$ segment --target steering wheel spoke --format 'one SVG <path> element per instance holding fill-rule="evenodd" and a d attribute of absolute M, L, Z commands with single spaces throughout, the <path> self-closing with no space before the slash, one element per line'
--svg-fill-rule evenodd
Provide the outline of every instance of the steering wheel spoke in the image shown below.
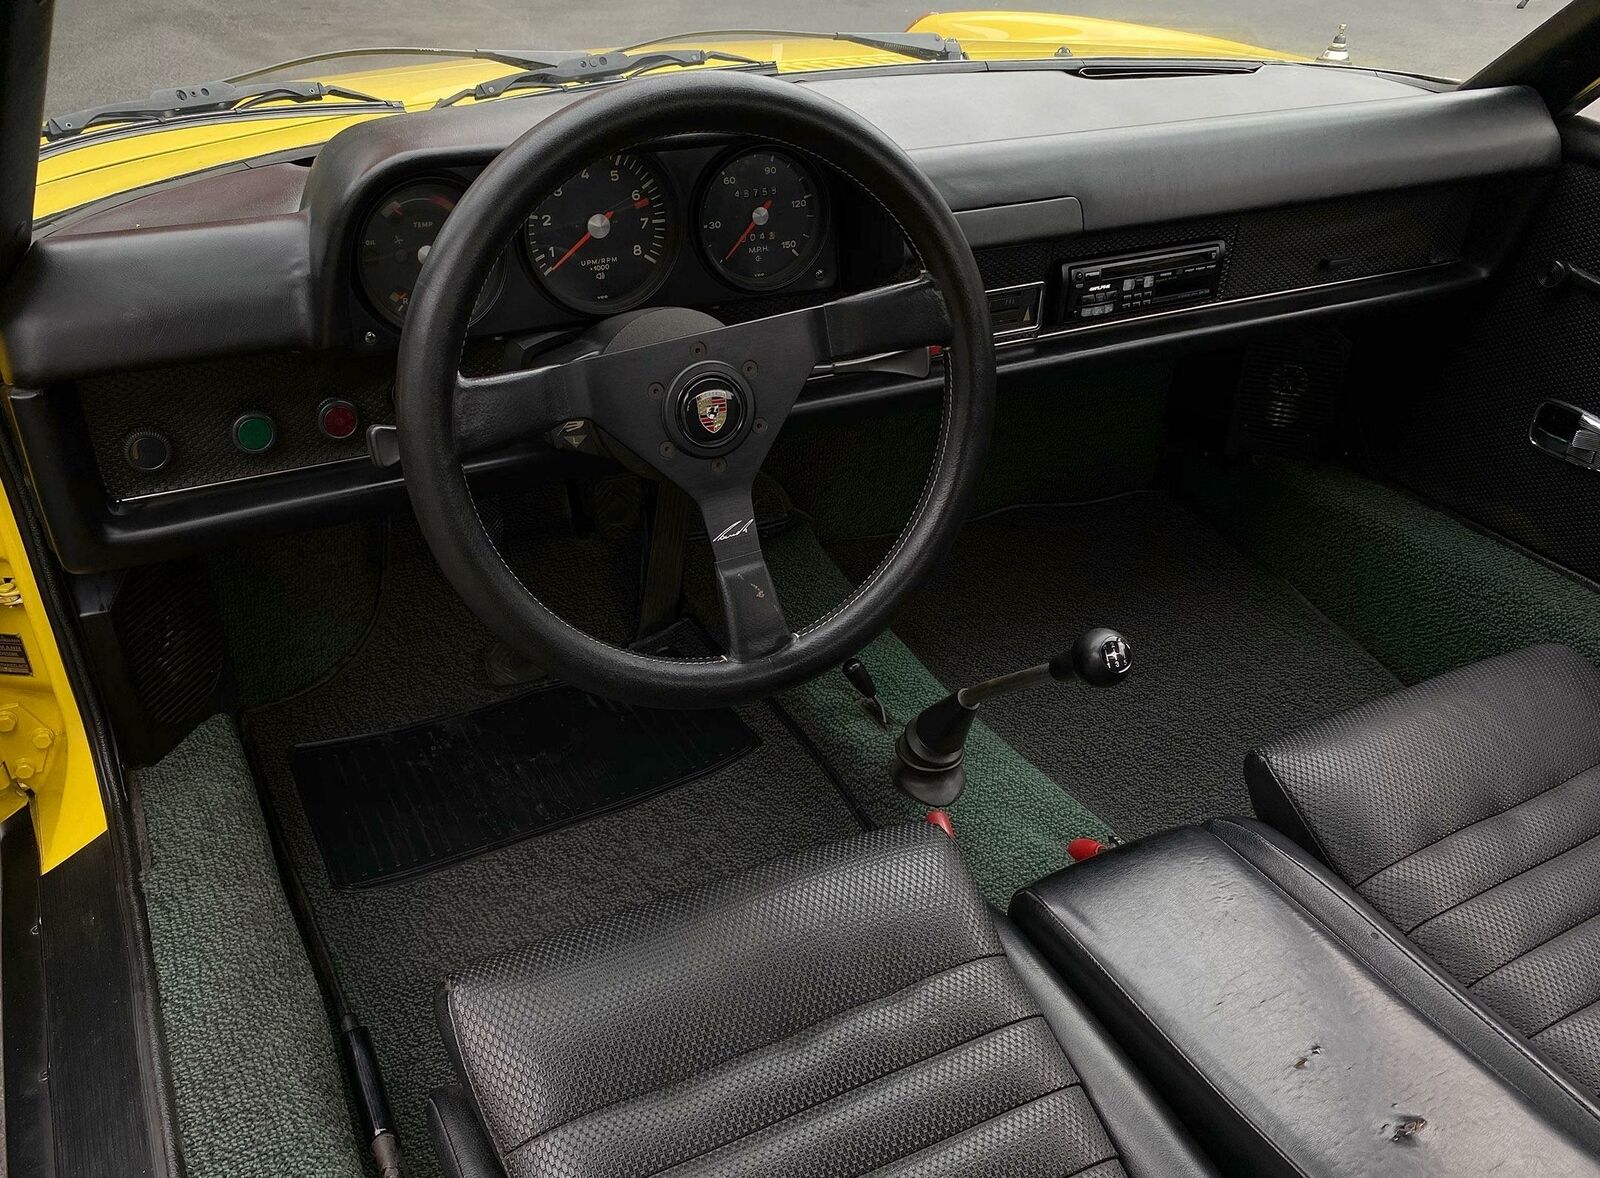
<path fill-rule="evenodd" d="M 771 655 L 789 645 L 795 639 L 785 618 L 762 549 L 750 485 L 746 485 L 711 494 L 698 500 L 712 552 L 717 586 L 727 634 L 727 654 L 735 661 L 745 662 Z"/>
<path fill-rule="evenodd" d="M 932 280 L 925 275 L 913 280 L 842 297 L 820 307 L 826 359 L 837 361 L 951 343 L 952 330 L 944 298 Z"/>
<path fill-rule="evenodd" d="M 469 377 L 458 375 L 454 395 L 454 427 L 456 454 L 463 458 L 480 455 L 537 437 L 570 421 L 590 418 L 593 414 L 593 399 L 589 390 L 588 369 L 582 362 L 509 372 L 486 377 Z"/>

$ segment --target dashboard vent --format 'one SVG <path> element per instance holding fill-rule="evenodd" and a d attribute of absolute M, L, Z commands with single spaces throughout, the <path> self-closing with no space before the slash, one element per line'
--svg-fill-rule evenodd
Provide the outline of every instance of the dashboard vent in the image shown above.
<path fill-rule="evenodd" d="M 1226 61 L 1146 61 L 1131 59 L 1127 60 L 1105 60 L 1081 66 L 1075 71 L 1080 77 L 1090 79 L 1152 79 L 1247 74 L 1253 74 L 1260 68 L 1258 63 Z"/>

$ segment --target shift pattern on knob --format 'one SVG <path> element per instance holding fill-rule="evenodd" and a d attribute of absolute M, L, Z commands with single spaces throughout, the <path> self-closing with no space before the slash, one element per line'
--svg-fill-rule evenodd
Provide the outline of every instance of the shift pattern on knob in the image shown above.
<path fill-rule="evenodd" d="M 1121 634 L 1107 628 L 1100 627 L 1087 631 L 1074 642 L 1069 653 L 1073 671 L 1086 683 L 1096 686 L 1110 686 L 1120 682 L 1132 668 L 1131 646 Z"/>

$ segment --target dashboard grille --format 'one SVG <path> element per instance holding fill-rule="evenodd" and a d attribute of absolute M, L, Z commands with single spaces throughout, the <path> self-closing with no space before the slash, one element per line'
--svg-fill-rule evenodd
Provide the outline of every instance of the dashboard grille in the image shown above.
<path fill-rule="evenodd" d="M 1304 206 L 1266 211 L 1240 219 L 1221 293 L 1222 298 L 1239 298 L 1421 268 L 1460 259 L 1476 199 L 1474 186 L 1454 185 L 1356 197 Z"/>

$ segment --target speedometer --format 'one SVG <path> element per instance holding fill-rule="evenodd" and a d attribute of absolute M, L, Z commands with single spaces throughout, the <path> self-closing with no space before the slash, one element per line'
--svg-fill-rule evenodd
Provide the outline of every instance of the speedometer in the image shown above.
<path fill-rule="evenodd" d="M 619 311 L 637 305 L 657 289 L 666 276 L 677 240 L 675 212 L 667 181 L 656 163 L 643 155 L 621 153 L 591 164 L 550 193 L 533 211 L 524 228 L 528 256 L 543 288 L 557 301 L 574 310 L 591 313 Z"/>
<path fill-rule="evenodd" d="M 822 212 L 820 188 L 811 169 L 789 153 L 759 148 L 732 155 L 713 170 L 703 192 L 699 212 L 699 240 L 709 265 L 729 283 L 746 290 L 770 290 L 790 284 L 808 270 L 822 245 Z"/>

